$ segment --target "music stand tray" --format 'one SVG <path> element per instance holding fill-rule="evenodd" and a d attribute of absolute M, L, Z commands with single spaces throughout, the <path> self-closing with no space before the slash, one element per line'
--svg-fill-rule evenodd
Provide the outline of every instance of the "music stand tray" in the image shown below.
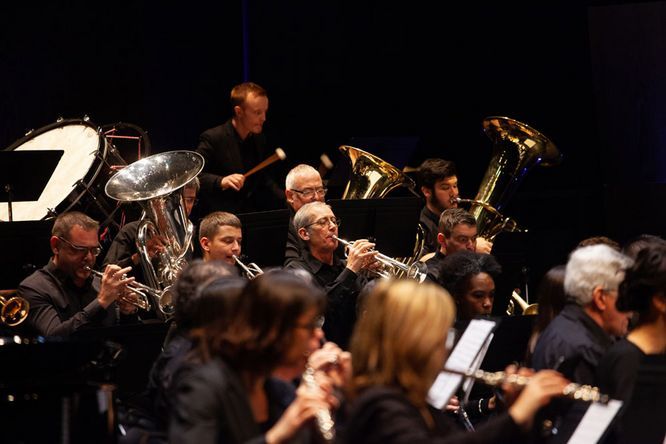
<path fill-rule="evenodd" d="M 240 214 L 237 215 L 241 221 L 243 237 L 242 246 L 242 252 L 243 256 L 247 256 L 249 262 L 253 262 L 262 267 L 279 267 L 283 264 L 289 226 L 289 211 L 286 209 L 269 211 Z"/>
<path fill-rule="evenodd" d="M 34 201 L 38 200 L 62 157 L 64 150 L 18 150 L 16 151 L 0 151 L 0 202 L 7 202 L 9 209 L 9 221 L 13 221 L 12 212 L 12 202 Z"/>
<path fill-rule="evenodd" d="M 413 197 L 402 197 L 400 198 L 339 200 L 332 200 L 327 202 L 332 208 L 335 215 L 342 221 L 339 231 L 339 237 L 349 241 L 371 237 L 376 239 L 376 249 L 383 254 L 393 257 L 411 257 L 413 254 L 420 214 L 423 204 L 421 199 Z"/>

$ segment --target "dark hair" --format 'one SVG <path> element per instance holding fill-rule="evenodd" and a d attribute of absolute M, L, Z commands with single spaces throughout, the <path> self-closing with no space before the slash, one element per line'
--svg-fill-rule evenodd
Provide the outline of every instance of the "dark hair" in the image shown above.
<path fill-rule="evenodd" d="M 456 166 L 452 161 L 436 158 L 431 158 L 426 160 L 418 167 L 417 178 L 420 186 L 432 189 L 437 181 L 440 180 L 457 175 Z"/>
<path fill-rule="evenodd" d="M 454 228 L 460 224 L 465 224 L 472 227 L 477 226 L 477 222 L 473 215 L 463 208 L 450 208 L 443 211 L 440 216 L 438 223 L 438 229 L 446 238 L 450 238 Z"/>
<path fill-rule="evenodd" d="M 641 234 L 631 239 L 626 243 L 622 249 L 622 252 L 633 259 L 636 259 L 639 251 L 646 247 L 651 245 L 655 245 L 659 244 L 666 245 L 666 240 L 658 236 L 649 234 Z"/>
<path fill-rule="evenodd" d="M 578 243 L 577 248 L 580 248 L 588 246 L 597 245 L 606 245 L 619 252 L 621 250 L 618 242 L 605 236 L 594 236 L 582 240 Z"/>
<path fill-rule="evenodd" d="M 221 261 L 212 261 L 204 262 L 201 258 L 190 263 L 179 275 L 173 286 L 175 314 L 174 319 L 179 328 L 188 329 L 201 326 L 199 300 L 201 295 L 200 288 L 202 283 L 226 276 L 231 276 L 232 272 L 231 267 Z"/>
<path fill-rule="evenodd" d="M 52 230 L 52 235 L 65 238 L 67 239 L 72 228 L 76 225 L 78 225 L 87 231 L 94 230 L 99 230 L 99 223 L 83 213 L 76 211 L 72 211 L 70 212 L 66 212 L 58 216 L 55 221 Z"/>
<path fill-rule="evenodd" d="M 235 228 L 242 229 L 241 221 L 238 217 L 231 213 L 219 211 L 217 211 L 207 215 L 200 223 L 199 232 L 199 237 L 200 239 L 204 237 L 211 239 L 215 236 L 218 231 L 218 228 L 224 226 L 230 226 Z"/>
<path fill-rule="evenodd" d="M 566 301 L 566 297 L 564 289 L 564 284 L 566 265 L 559 265 L 552 268 L 545 274 L 541 280 L 537 292 L 538 308 L 538 315 L 534 329 L 535 332 L 542 332 L 552 320 L 556 316 L 561 312 L 564 307 Z"/>
<path fill-rule="evenodd" d="M 278 366 L 292 343 L 295 324 L 298 318 L 311 308 L 315 308 L 317 312 L 323 313 L 325 298 L 323 291 L 292 273 L 281 270 L 270 270 L 250 281 L 238 297 L 226 326 L 218 322 L 209 324 L 195 334 L 195 338 L 201 341 L 200 353 L 205 361 L 212 355 L 221 357 L 226 363 L 239 372 L 245 372 L 255 375 L 267 375 Z"/>
<path fill-rule="evenodd" d="M 445 257 L 442 262 L 440 270 L 439 282 L 456 300 L 461 298 L 467 290 L 471 278 L 481 273 L 486 273 L 496 280 L 501 273 L 501 267 L 494 257 L 488 254 L 477 253 L 467 250 L 462 250 Z"/>
<path fill-rule="evenodd" d="M 639 322 L 645 321 L 650 310 L 652 297 L 656 294 L 666 292 L 666 245 L 658 244 L 647 246 L 639 251 L 633 266 L 626 270 L 624 281 L 620 284 L 617 305 L 619 311 L 637 311 L 639 315 Z"/>

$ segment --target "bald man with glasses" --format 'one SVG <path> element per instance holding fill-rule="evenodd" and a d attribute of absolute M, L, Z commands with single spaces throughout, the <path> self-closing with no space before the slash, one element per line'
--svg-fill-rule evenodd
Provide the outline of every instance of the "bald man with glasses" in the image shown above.
<path fill-rule="evenodd" d="M 50 244 L 53 255 L 48 264 L 22 281 L 17 292 L 31 304 L 29 314 L 24 326 L 25 333 L 46 336 L 67 336 L 77 331 L 93 327 L 111 326 L 120 323 L 129 323 L 137 321 L 135 306 L 125 300 L 137 297 L 127 291 L 126 286 L 135 279 L 125 277 L 132 267 L 122 268 L 116 265 L 107 265 L 101 278 L 92 277 L 91 271 L 101 250 L 98 240 L 99 223 L 81 212 L 68 212 L 59 216 L 54 223 Z"/>
<path fill-rule="evenodd" d="M 356 303 L 359 292 L 367 282 L 366 277 L 361 274 L 362 270 L 371 268 L 375 262 L 376 252 L 372 251 L 374 244 L 366 240 L 360 240 L 348 249 L 346 261 L 335 254 L 338 244 L 337 238 L 340 221 L 329 206 L 321 202 L 312 202 L 304 205 L 299 209 L 294 218 L 294 228 L 305 246 L 300 257 L 290 262 L 285 268 L 303 269 L 312 275 L 316 283 L 326 291 L 328 300 L 325 317 L 324 330 L 327 339 L 334 342 L 344 349 L 347 345 L 356 319 Z"/>

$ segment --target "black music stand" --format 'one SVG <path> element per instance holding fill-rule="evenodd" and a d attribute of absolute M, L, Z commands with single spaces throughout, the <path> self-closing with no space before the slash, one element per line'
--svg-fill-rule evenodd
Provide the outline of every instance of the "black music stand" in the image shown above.
<path fill-rule="evenodd" d="M 280 267 L 284 262 L 284 258 L 289 226 L 289 211 L 286 209 L 252 213 L 238 214 L 239 219 L 241 220 L 243 237 L 242 246 L 242 254 L 247 257 L 249 262 L 253 262 L 262 267 Z"/>
<path fill-rule="evenodd" d="M 27 150 L 25 151 L 0 151 L 0 202 L 7 202 L 9 221 L 13 221 L 12 202 L 33 201 L 38 200 L 51 177 L 65 150 Z"/>
<path fill-rule="evenodd" d="M 399 198 L 371 199 L 336 200 L 327 201 L 335 214 L 342 222 L 339 231 L 339 237 L 351 241 L 358 239 L 372 237 L 376 240 L 376 249 L 383 254 L 393 257 L 409 257 L 413 255 L 417 229 L 421 209 L 423 204 L 421 199 L 412 197 L 403 197 Z"/>

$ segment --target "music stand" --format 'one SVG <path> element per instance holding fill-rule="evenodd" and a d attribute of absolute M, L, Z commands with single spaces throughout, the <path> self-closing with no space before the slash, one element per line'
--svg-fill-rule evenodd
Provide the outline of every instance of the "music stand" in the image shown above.
<path fill-rule="evenodd" d="M 242 245 L 242 252 L 243 256 L 247 256 L 249 262 L 253 262 L 262 267 L 283 266 L 287 237 L 289 226 L 289 211 L 285 209 L 261 212 L 240 214 L 237 215 L 241 221 L 243 238 Z"/>
<path fill-rule="evenodd" d="M 0 202 L 7 202 L 9 221 L 13 221 L 12 203 L 17 202 L 38 200 L 51 177 L 65 150 L 26 150 L 24 151 L 0 151 Z"/>
<path fill-rule="evenodd" d="M 400 198 L 335 200 L 328 201 L 335 215 L 342 220 L 339 230 L 339 237 L 349 241 L 371 237 L 376 239 L 376 249 L 383 254 L 393 257 L 409 257 L 413 255 L 417 229 L 421 209 L 423 205 L 421 199 L 412 197 L 402 197 Z"/>

